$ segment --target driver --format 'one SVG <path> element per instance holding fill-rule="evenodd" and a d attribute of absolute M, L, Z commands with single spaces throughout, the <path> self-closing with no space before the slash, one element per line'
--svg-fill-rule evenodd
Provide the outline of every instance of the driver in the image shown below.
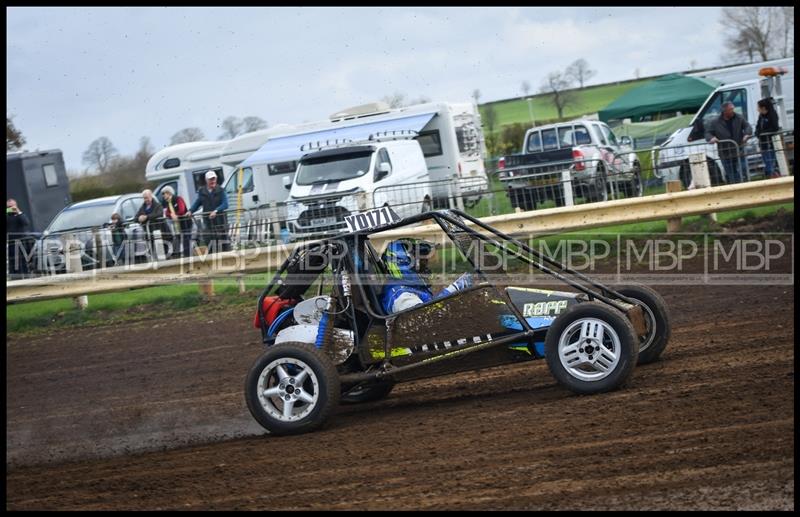
<path fill-rule="evenodd" d="M 435 255 L 435 243 L 417 239 L 400 239 L 390 242 L 381 257 L 389 272 L 390 278 L 384 287 L 380 299 L 383 310 L 387 313 L 395 313 L 426 302 L 449 295 L 472 285 L 472 276 L 468 273 L 462 274 L 457 280 L 434 295 L 431 290 L 429 284 L 424 277 L 430 274 L 427 261 Z"/>

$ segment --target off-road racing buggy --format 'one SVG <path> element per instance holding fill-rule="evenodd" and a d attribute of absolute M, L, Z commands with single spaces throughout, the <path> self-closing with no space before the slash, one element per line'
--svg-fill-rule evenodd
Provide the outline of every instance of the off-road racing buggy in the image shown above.
<path fill-rule="evenodd" d="M 266 350 L 255 362 L 245 380 L 246 402 L 253 417 L 273 435 L 295 434 L 320 428 L 339 404 L 375 401 L 387 396 L 398 382 L 534 359 L 545 359 L 556 382 L 579 394 L 601 393 L 622 387 L 631 376 L 635 365 L 655 361 L 665 349 L 670 335 L 670 318 L 662 296 L 646 286 L 633 285 L 610 289 L 526 244 L 460 211 L 433 211 L 401 219 L 387 206 L 350 217 L 350 233 L 298 245 L 284 262 L 260 296 L 253 326 L 260 328 Z M 436 294 L 424 277 L 433 244 L 415 239 L 382 237 L 392 230 L 428 221 L 439 225 L 452 256 L 457 255 L 468 273 Z M 532 274 L 548 276 L 571 287 L 574 291 L 554 291 L 513 286 L 512 277 L 496 259 L 502 255 L 525 264 Z M 385 251 L 380 254 L 372 244 L 388 240 Z"/>

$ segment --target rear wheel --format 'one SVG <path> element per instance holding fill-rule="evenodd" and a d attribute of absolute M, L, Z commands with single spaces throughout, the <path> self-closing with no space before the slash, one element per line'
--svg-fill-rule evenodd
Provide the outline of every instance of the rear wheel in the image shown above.
<path fill-rule="evenodd" d="M 658 292 L 647 286 L 635 284 L 618 287 L 614 289 L 619 293 L 642 304 L 644 308 L 644 313 L 647 330 L 646 335 L 640 338 L 638 360 L 637 364 L 646 364 L 656 361 L 667 346 L 671 333 L 671 320 L 666 303 Z"/>
<path fill-rule="evenodd" d="M 545 354 L 548 367 L 558 383 L 576 393 L 583 394 L 599 393 L 614 390 L 624 385 L 632 375 L 636 362 L 639 344 L 632 324 L 622 313 L 612 307 L 596 302 L 583 302 L 569 308 L 554 320 L 547 333 L 545 340 Z"/>
<path fill-rule="evenodd" d="M 594 185 L 588 187 L 587 198 L 587 202 L 603 202 L 608 200 L 608 187 L 609 189 L 605 167 L 602 163 L 598 163 L 596 172 L 596 176 Z"/>
<path fill-rule="evenodd" d="M 323 352 L 310 344 L 295 342 L 286 342 L 271 347 L 257 359 L 247 376 L 245 384 L 245 396 L 248 408 L 258 423 L 273 435 L 297 434 L 312 431 L 323 425 L 338 404 L 340 395 L 340 386 L 338 374 L 332 360 Z"/>
<path fill-rule="evenodd" d="M 643 184 L 641 176 L 641 169 L 639 163 L 635 162 L 632 170 L 633 178 L 628 182 L 622 185 L 622 190 L 626 197 L 641 197 L 643 194 Z"/>

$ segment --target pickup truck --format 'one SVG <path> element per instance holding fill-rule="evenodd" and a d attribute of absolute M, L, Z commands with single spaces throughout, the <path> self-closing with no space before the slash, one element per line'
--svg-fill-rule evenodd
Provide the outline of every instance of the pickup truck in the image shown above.
<path fill-rule="evenodd" d="M 499 158 L 498 167 L 498 177 L 507 187 L 508 195 L 513 207 L 528 210 L 536 209 L 538 204 L 553 199 L 557 207 L 565 204 L 562 175 L 563 171 L 568 170 L 575 195 L 584 197 L 588 202 L 605 201 L 611 188 L 629 197 L 641 196 L 643 192 L 640 163 L 630 144 L 630 138 L 618 139 L 606 124 L 598 121 L 580 120 L 532 128 L 526 131 L 522 153 Z"/>

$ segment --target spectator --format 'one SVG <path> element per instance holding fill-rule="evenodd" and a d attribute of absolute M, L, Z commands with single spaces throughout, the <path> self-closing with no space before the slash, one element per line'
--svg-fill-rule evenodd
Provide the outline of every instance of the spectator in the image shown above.
<path fill-rule="evenodd" d="M 138 221 L 142 226 L 145 232 L 146 238 L 150 245 L 151 254 L 152 260 L 156 260 L 157 256 L 155 246 L 155 236 L 154 234 L 156 230 L 161 230 L 162 235 L 165 235 L 163 224 L 163 209 L 159 202 L 155 200 L 151 190 L 147 189 L 142 192 L 144 200 L 136 215 Z"/>
<path fill-rule="evenodd" d="M 226 193 L 217 183 L 217 175 L 212 169 L 206 172 L 206 186 L 198 190 L 198 196 L 187 213 L 190 217 L 201 205 L 203 210 L 203 219 L 206 230 L 206 240 L 209 246 L 209 251 L 230 251 L 230 246 L 227 233 L 227 221 L 224 211 L 228 209 L 228 201 Z"/>
<path fill-rule="evenodd" d="M 111 217 L 111 224 L 108 226 L 111 232 L 113 253 L 115 264 L 125 263 L 127 259 L 126 245 L 127 237 L 121 217 L 119 213 L 113 213 Z"/>
<path fill-rule="evenodd" d="M 25 241 L 28 236 L 30 222 L 26 215 L 20 210 L 15 200 L 11 198 L 7 200 L 7 256 L 9 263 L 9 273 L 12 278 L 28 274 L 29 271 L 27 261 L 27 249 Z"/>
<path fill-rule="evenodd" d="M 742 181 L 742 174 L 747 172 L 744 153 L 739 153 L 739 146 L 743 146 L 752 135 L 752 127 L 742 116 L 734 112 L 733 102 L 723 102 L 722 107 L 722 112 L 720 116 L 709 123 L 705 131 L 705 140 L 712 144 L 718 144 L 718 151 L 725 170 L 727 183 L 738 183 Z"/>
<path fill-rule="evenodd" d="M 768 178 L 776 178 L 780 177 L 780 172 L 777 168 L 777 163 L 776 156 L 772 140 L 773 135 L 780 130 L 779 123 L 779 118 L 774 106 L 771 98 L 766 98 L 758 101 L 758 110 L 760 114 L 757 121 L 755 134 L 759 139 L 759 144 L 764 164 L 765 176 Z"/>
<path fill-rule="evenodd" d="M 191 248 L 192 219 L 187 215 L 188 211 L 184 200 L 179 196 L 175 195 L 173 188 L 169 186 L 165 186 L 162 190 L 162 205 L 164 209 L 164 216 L 167 220 L 167 223 L 172 231 L 172 240 L 173 256 L 178 256 L 189 257 Z"/>

